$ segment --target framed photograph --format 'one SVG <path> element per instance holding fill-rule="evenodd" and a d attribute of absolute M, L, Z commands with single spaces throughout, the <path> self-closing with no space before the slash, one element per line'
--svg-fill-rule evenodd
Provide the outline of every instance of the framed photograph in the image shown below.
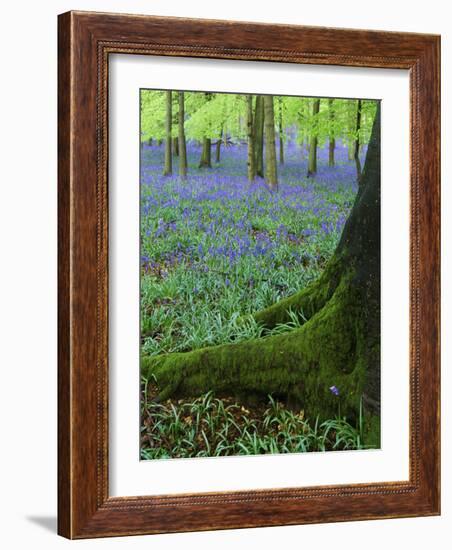
<path fill-rule="evenodd" d="M 440 514 L 439 365 L 439 143 L 440 37 L 431 35 L 81 12 L 59 15 L 58 147 L 59 268 L 59 418 L 58 525 L 61 536 L 79 538 L 435 515 Z"/>

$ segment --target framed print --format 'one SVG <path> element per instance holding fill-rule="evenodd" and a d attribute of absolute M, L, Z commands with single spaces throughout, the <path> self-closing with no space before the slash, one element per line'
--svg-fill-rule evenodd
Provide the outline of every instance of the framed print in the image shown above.
<path fill-rule="evenodd" d="M 432 515 L 439 514 L 439 36 L 82 12 L 59 15 L 59 433 L 59 534 L 77 538 Z"/>

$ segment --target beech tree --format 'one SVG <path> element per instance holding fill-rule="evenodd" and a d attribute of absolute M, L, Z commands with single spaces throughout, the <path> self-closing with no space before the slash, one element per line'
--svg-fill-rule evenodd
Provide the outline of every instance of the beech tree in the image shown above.
<path fill-rule="evenodd" d="M 284 154 L 283 121 L 283 101 L 282 97 L 278 97 L 278 123 L 279 145 L 279 161 L 280 165 L 284 165 Z"/>
<path fill-rule="evenodd" d="M 255 157 L 253 119 L 253 99 L 252 95 L 246 95 L 247 109 L 247 144 L 248 148 L 247 157 L 247 175 L 249 181 L 253 181 L 255 177 Z"/>
<path fill-rule="evenodd" d="M 278 187 L 276 153 L 275 142 L 275 126 L 274 107 L 273 96 L 267 94 L 264 98 L 264 110 L 265 132 L 265 180 L 270 189 L 274 191 L 278 189 Z"/>
<path fill-rule="evenodd" d="M 223 139 L 223 128 L 220 132 L 220 136 L 219 134 L 216 144 L 216 148 L 215 161 L 217 164 L 220 163 L 221 157 L 221 146 Z"/>
<path fill-rule="evenodd" d="M 172 91 L 166 91 L 166 109 L 165 128 L 166 132 L 165 141 L 165 150 L 164 175 L 172 175 Z"/>
<path fill-rule="evenodd" d="M 308 167 L 307 176 L 309 177 L 315 175 L 317 171 L 317 146 L 318 142 L 317 123 L 317 115 L 319 114 L 320 106 L 320 99 L 314 99 L 312 109 L 313 123 L 309 145 L 309 150 Z"/>
<path fill-rule="evenodd" d="M 184 178 L 186 177 L 187 173 L 187 159 L 186 142 L 184 124 L 185 126 L 185 105 L 184 92 L 179 92 L 178 95 L 179 112 L 178 115 L 178 138 L 179 160 L 179 175 Z"/>
<path fill-rule="evenodd" d="M 378 105 L 359 189 L 336 250 L 319 278 L 297 293 L 247 318 L 241 319 L 243 323 L 256 322 L 269 329 L 288 321 L 293 312 L 298 313 L 302 326 L 288 332 L 242 342 L 204 348 L 188 352 L 142 357 L 142 374 L 148 378 L 155 377 L 160 391 L 158 399 L 163 400 L 172 397 L 197 396 L 209 390 L 226 395 L 250 394 L 264 397 L 271 393 L 308 411 L 311 417 L 330 418 L 338 414 L 338 397 L 328 390 L 333 385 L 338 388 L 342 415 L 352 418 L 357 417 L 363 403 L 366 438 L 370 445 L 379 445 L 380 375 L 380 109 Z"/>
<path fill-rule="evenodd" d="M 206 135 L 204 135 L 202 143 L 202 151 L 200 160 L 199 167 L 202 168 L 206 167 L 211 168 L 211 138 L 207 129 Z M 205 97 L 207 103 L 212 99 L 212 94 L 206 92 Z"/>
<path fill-rule="evenodd" d="M 330 124 L 329 129 L 329 159 L 328 163 L 329 167 L 334 167 L 335 163 L 335 144 L 334 121 L 335 117 L 334 114 L 333 99 L 329 98 L 328 102 L 329 120 Z"/>
<path fill-rule="evenodd" d="M 267 170 L 264 155 L 264 146 L 266 142 L 264 96 L 197 92 L 177 92 L 177 98 L 169 91 L 142 90 L 140 98 L 141 116 L 141 143 L 151 146 L 165 143 L 165 155 L 164 174 L 172 174 L 173 167 L 168 150 L 174 158 L 179 155 L 179 176 L 187 176 L 187 142 L 201 143 L 199 167 L 209 169 L 212 165 L 211 155 L 214 154 L 216 163 L 220 162 L 222 143 L 234 147 L 246 141 L 253 154 L 253 162 L 247 157 L 242 168 L 251 181 L 257 176 L 264 178 Z M 376 101 L 331 99 L 323 101 L 317 98 L 274 96 L 273 103 L 274 133 L 279 142 L 279 163 L 282 167 L 285 160 L 285 134 L 288 142 L 294 141 L 303 148 L 309 143 L 308 175 L 314 177 L 317 167 L 317 149 L 328 143 L 328 162 L 331 167 L 335 160 L 336 136 L 341 136 L 341 146 L 348 146 L 351 159 L 357 167 L 357 177 L 361 171 L 360 153 L 369 140 L 376 107 Z M 183 160 L 182 142 L 185 142 L 185 164 Z M 251 97 L 251 114 L 249 110 L 249 97 Z M 251 129 L 248 124 L 250 119 L 252 123 Z M 215 152 L 210 151 L 215 144 Z M 250 129 L 252 137 L 250 142 Z"/>
<path fill-rule="evenodd" d="M 263 96 L 256 96 L 254 123 L 254 134 L 255 144 L 254 148 L 255 152 L 255 173 L 260 177 L 264 178 L 264 164 L 263 160 L 264 138 L 264 101 Z"/>

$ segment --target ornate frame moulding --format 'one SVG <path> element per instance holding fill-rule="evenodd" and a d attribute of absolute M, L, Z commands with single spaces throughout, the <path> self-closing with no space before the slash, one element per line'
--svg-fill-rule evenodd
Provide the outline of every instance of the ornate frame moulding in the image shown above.
<path fill-rule="evenodd" d="M 372 519 L 435 515 L 440 511 L 439 305 L 440 111 L 440 38 L 434 35 L 265 24 L 82 12 L 69 12 L 59 16 L 58 173 L 59 243 L 58 393 L 59 407 L 58 533 L 68 538 L 78 538 Z M 109 497 L 108 483 L 108 101 L 109 57 L 110 53 L 248 60 L 340 66 L 407 69 L 410 75 L 410 374 L 410 441 L 408 481 L 211 493 L 177 494 L 142 497 Z"/>

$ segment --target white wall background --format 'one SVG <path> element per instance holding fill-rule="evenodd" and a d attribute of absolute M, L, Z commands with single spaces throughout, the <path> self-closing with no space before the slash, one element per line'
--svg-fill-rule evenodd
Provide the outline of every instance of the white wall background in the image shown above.
<path fill-rule="evenodd" d="M 262 549 L 293 547 L 367 549 L 397 548 L 402 545 L 414 550 L 430 546 L 441 549 L 450 547 L 452 528 L 452 449 L 451 443 L 452 409 L 448 397 L 452 389 L 452 374 L 448 367 L 452 360 L 451 334 L 452 329 L 451 288 L 448 282 L 452 277 L 452 211 L 451 168 L 452 127 L 450 97 L 452 70 L 452 19 L 447 0 L 399 2 L 384 0 L 370 3 L 359 0 L 324 0 L 317 2 L 297 2 L 286 0 L 275 2 L 232 0 L 217 2 L 205 0 L 128 0 L 90 0 L 25 2 L 17 0 L 3 4 L 1 18 L 0 153 L 1 188 L 0 203 L 0 366 L 0 508 L 2 546 L 6 548 L 60 548 L 75 544 L 88 548 L 120 547 L 135 548 L 221 548 L 257 546 Z M 56 116 L 57 14 L 71 9 L 78 9 L 253 21 L 438 33 L 442 34 L 443 132 L 442 140 L 443 162 L 443 345 L 443 517 L 288 527 L 97 540 L 72 543 L 56 536 L 56 156 Z"/>

